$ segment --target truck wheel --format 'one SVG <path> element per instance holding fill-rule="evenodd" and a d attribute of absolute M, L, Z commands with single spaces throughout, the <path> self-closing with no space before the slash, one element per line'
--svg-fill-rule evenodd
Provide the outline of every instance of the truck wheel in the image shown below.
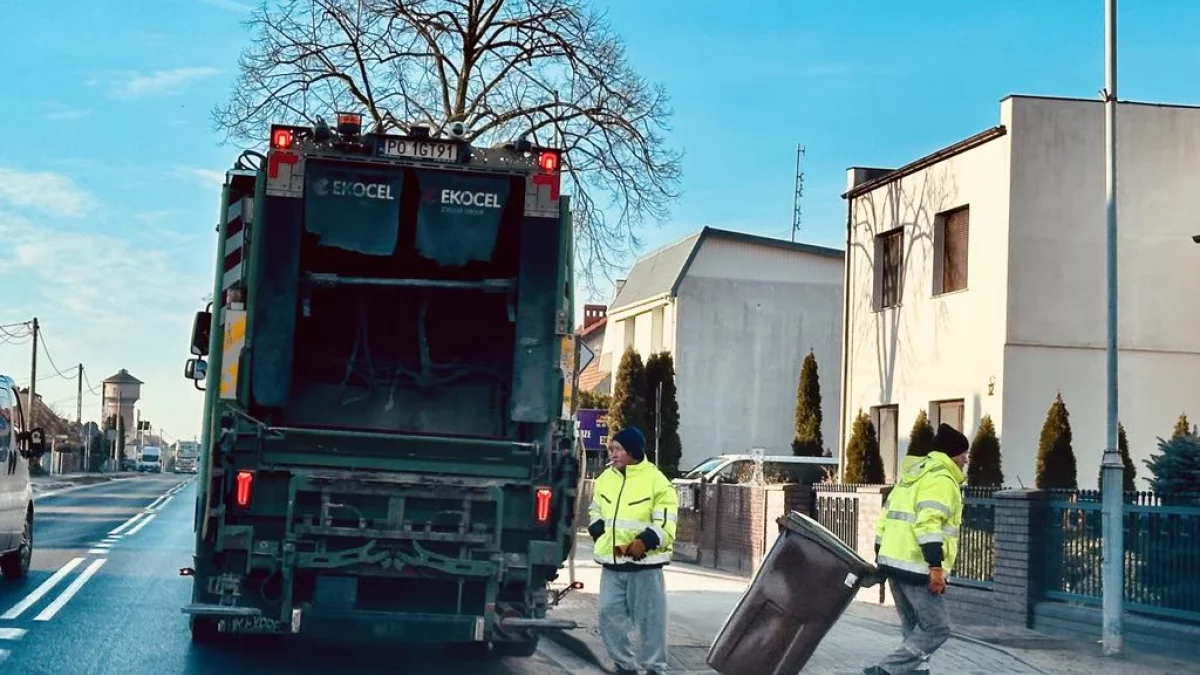
<path fill-rule="evenodd" d="M 497 655 L 507 657 L 530 657 L 534 655 L 538 646 L 538 637 L 535 636 L 530 639 L 513 641 L 499 641 L 492 643 Z"/>
<path fill-rule="evenodd" d="M 200 616 L 192 616 L 190 622 L 191 640 L 196 643 L 213 643 L 219 640 L 222 636 L 218 628 L 218 621 L 212 617 Z"/>
<path fill-rule="evenodd" d="M 7 580 L 14 580 L 24 578 L 27 574 L 31 564 L 33 546 L 32 513 L 27 513 L 22 534 L 21 544 L 17 550 L 0 557 L 0 569 Z"/>

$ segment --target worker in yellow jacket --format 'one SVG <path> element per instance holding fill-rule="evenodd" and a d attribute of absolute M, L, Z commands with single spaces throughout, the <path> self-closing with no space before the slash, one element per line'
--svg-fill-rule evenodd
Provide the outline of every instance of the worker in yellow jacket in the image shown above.
<path fill-rule="evenodd" d="M 594 558 L 602 567 L 599 597 L 599 631 L 609 657 L 616 663 L 617 675 L 637 675 L 639 665 L 650 675 L 659 675 L 667 669 L 667 601 L 663 569 L 670 561 L 676 530 L 678 506 L 676 488 L 656 466 L 645 459 L 645 438 L 636 427 L 625 427 L 610 439 L 608 453 L 612 464 L 594 480 L 588 530 L 594 542 Z M 635 627 L 641 635 L 640 659 L 633 651 L 630 633 Z"/>
<path fill-rule="evenodd" d="M 963 505 L 961 489 L 969 444 L 964 435 L 945 423 L 939 425 L 934 440 L 934 449 L 925 457 L 906 460 L 896 485 L 889 495 L 876 525 L 876 560 L 880 573 L 890 582 L 896 607 L 902 622 L 903 644 L 876 665 L 864 670 L 864 675 L 894 675 L 928 671 L 930 657 L 950 637 L 950 623 L 944 596 L 947 578 L 957 558 Z"/>

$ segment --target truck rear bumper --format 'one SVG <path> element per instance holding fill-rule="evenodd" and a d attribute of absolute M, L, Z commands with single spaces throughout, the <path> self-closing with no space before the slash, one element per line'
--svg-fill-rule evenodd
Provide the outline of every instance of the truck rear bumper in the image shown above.
<path fill-rule="evenodd" d="M 308 609 L 299 612 L 298 630 L 300 634 L 317 638 L 330 637 L 346 642 L 379 642 L 408 644 L 478 642 L 485 639 L 485 618 L 481 616 L 471 616 L 348 610 Z"/>

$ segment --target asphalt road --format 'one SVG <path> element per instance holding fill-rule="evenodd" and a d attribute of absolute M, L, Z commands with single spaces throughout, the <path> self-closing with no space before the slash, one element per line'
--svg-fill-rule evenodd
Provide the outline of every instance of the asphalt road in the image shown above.
<path fill-rule="evenodd" d="M 401 651 L 382 649 L 339 649 L 292 639 L 240 639 L 231 645 L 192 645 L 185 615 L 179 609 L 190 601 L 190 579 L 179 575 L 179 569 L 191 565 L 195 484 L 191 476 L 163 475 L 103 483 L 38 497 L 35 504 L 34 555 L 30 575 L 21 581 L 0 581 L 0 672 L 55 675 L 119 673 L 123 675 L 211 674 L 242 675 L 265 673 L 314 674 L 345 673 L 436 673 L 440 675 L 552 675 L 600 672 L 544 638 L 542 652 L 528 659 L 459 660 L 447 650 Z"/>

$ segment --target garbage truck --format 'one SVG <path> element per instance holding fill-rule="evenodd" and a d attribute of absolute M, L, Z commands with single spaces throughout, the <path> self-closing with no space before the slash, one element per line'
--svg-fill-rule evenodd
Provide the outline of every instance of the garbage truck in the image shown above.
<path fill-rule="evenodd" d="M 342 642 L 437 643 L 466 651 L 514 656 L 532 656 L 543 631 L 571 630 L 576 624 L 547 616 L 550 605 L 578 584 L 557 582 L 572 549 L 581 459 L 571 415 L 578 351 L 572 332 L 573 256 L 569 196 L 560 195 L 562 152 L 522 138 L 489 146 L 471 144 L 459 123 L 442 132 L 416 124 L 398 133 L 364 132 L 361 114 L 336 113 L 336 124 L 272 125 L 264 152 L 245 150 L 225 176 L 220 205 L 213 296 L 196 316 L 184 375 L 205 391 L 193 562 L 179 573 L 192 579 L 192 601 L 184 608 L 194 641 L 222 641 L 228 634 L 298 634 Z"/>

